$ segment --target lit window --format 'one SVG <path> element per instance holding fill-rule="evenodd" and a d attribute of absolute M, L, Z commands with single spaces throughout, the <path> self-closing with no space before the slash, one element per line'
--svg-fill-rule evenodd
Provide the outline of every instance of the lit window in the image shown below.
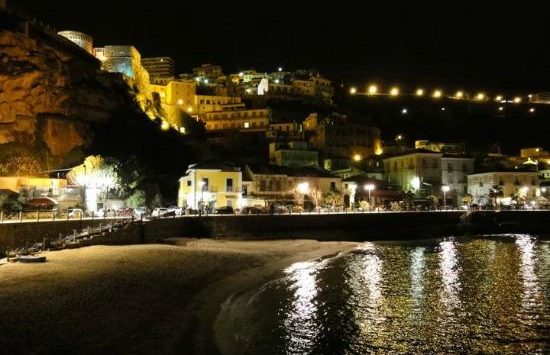
<path fill-rule="evenodd" d="M 178 99 L 177 102 L 178 105 L 183 105 L 184 102 L 183 99 Z"/>
<path fill-rule="evenodd" d="M 244 128 L 249 128 L 250 127 L 250 123 L 249 122 L 245 122 L 244 124 Z"/>

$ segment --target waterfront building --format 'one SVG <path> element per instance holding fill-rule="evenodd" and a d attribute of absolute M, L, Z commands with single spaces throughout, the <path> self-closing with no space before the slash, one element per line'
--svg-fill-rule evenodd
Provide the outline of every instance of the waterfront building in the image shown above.
<path fill-rule="evenodd" d="M 241 208 L 242 204 L 242 173 L 241 168 L 229 162 L 209 161 L 200 163 L 189 165 L 185 175 L 179 179 L 178 202 L 178 206 L 197 210 L 201 208 L 213 209 L 227 206 L 235 208 Z"/>
<path fill-rule="evenodd" d="M 468 175 L 474 172 L 474 159 L 470 156 L 462 154 L 444 154 L 441 158 L 441 170 L 442 174 L 441 181 L 443 186 L 448 186 L 449 190 L 446 194 L 447 204 L 461 205 L 465 196 L 468 192 Z"/>
<path fill-rule="evenodd" d="M 524 171 L 513 170 L 509 171 L 492 171 L 472 174 L 468 175 L 468 192 L 473 196 L 473 203 L 483 205 L 492 203 L 491 190 L 498 190 L 502 192 L 497 203 L 509 204 L 513 198 L 518 198 L 523 201 L 528 202 L 540 195 L 538 173 L 533 171 Z"/>
<path fill-rule="evenodd" d="M 299 199 L 308 198 L 315 204 L 320 204 L 325 196 L 330 193 L 336 193 L 341 192 L 341 178 L 332 175 L 327 171 L 317 166 L 293 168 L 289 167 L 269 165 L 270 166 L 259 166 L 249 165 L 245 167 L 244 188 L 244 204 L 248 206 L 266 207 L 271 204 L 297 204 Z"/>
<path fill-rule="evenodd" d="M 403 191 L 410 191 L 422 195 L 439 194 L 442 183 L 442 176 L 441 161 L 442 153 L 421 149 L 417 149 L 391 157 L 384 158 L 384 174 L 388 182 L 393 185 L 400 186 Z"/>
<path fill-rule="evenodd" d="M 208 64 L 203 64 L 198 67 L 194 68 L 193 69 L 193 75 L 196 77 L 201 77 L 211 79 L 216 79 L 224 75 L 221 67 L 222 66 L 209 64 L 207 63 Z"/>

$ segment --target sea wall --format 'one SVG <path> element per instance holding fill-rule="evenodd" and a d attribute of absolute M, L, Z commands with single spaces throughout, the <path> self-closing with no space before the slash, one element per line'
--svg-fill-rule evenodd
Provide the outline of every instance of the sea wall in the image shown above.
<path fill-rule="evenodd" d="M 487 233 L 525 233 L 550 234 L 550 211 L 475 211 L 467 214 L 460 211 L 444 212 L 355 213 L 345 214 L 319 214 L 216 216 L 188 216 L 184 217 L 156 219 L 146 222 L 137 221 L 129 227 L 94 239 L 86 242 L 92 244 L 127 244 L 147 242 L 158 242 L 167 238 L 180 237 L 243 239 L 306 238 L 321 240 L 345 240 L 356 241 L 378 239 L 404 239 Z M 104 226 L 115 220 L 90 220 L 49 221 L 0 224 L 0 251 L 8 247 L 21 246 L 48 239 L 54 239 L 60 235 L 69 235 L 75 230 L 80 231 L 88 227 L 97 227 L 101 222 Z"/>
<path fill-rule="evenodd" d="M 0 224 L 0 253 L 8 247 L 18 247 L 32 244 L 38 242 L 42 242 L 44 238 L 50 240 L 57 239 L 60 235 L 64 236 L 72 234 L 75 230 L 79 232 L 89 227 L 93 228 L 101 225 L 106 226 L 120 220 L 106 219 L 97 219 L 93 220 L 59 220 L 55 221 L 49 220 L 44 220 L 37 222 L 6 223 Z M 134 240 L 139 243 L 139 233 L 132 237 L 127 240 Z M 126 234 L 124 238 L 128 237 Z"/>

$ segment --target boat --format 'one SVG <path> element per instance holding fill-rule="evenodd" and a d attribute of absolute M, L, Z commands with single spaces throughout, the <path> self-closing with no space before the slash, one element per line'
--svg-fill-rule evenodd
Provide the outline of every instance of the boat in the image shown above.
<path fill-rule="evenodd" d="M 39 263 L 46 262 L 46 256 L 36 255 L 17 255 L 17 261 L 24 263 Z"/>

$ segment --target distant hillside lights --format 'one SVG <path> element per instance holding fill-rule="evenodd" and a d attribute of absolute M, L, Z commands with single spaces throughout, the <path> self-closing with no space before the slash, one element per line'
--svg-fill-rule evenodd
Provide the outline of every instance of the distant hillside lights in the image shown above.
<path fill-rule="evenodd" d="M 403 96 L 409 96 L 424 97 L 426 93 L 425 89 L 421 87 L 410 93 L 402 92 L 398 86 L 394 86 L 382 91 L 380 86 L 375 84 L 369 84 L 366 88 L 364 92 L 359 91 L 356 86 L 351 86 L 348 91 L 350 95 L 381 96 L 388 96 L 392 97 Z M 433 99 L 441 99 L 445 98 L 459 100 L 465 100 L 481 102 L 488 102 L 492 101 L 492 96 L 484 92 L 479 92 L 469 95 L 465 92 L 461 90 L 457 90 L 451 95 L 446 95 L 442 89 L 434 89 L 429 96 Z M 501 93 L 494 95 L 494 101 L 501 103 L 510 103 L 519 104 L 525 101 L 524 99 L 531 103 L 540 104 L 550 104 L 550 92 L 542 92 L 537 94 L 530 94 L 523 96 L 518 95 L 512 97 L 514 98 L 506 99 Z"/>

